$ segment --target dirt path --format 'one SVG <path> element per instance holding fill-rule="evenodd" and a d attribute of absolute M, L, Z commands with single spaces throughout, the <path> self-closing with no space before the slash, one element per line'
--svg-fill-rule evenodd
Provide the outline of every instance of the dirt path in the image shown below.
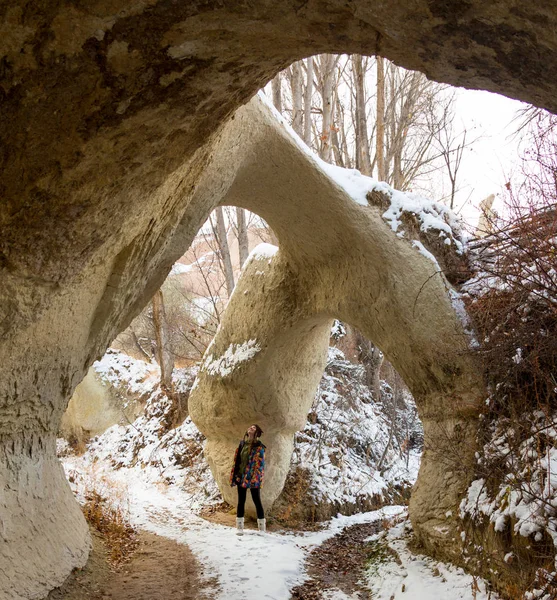
<path fill-rule="evenodd" d="M 375 555 L 375 548 L 372 543 L 364 542 L 365 539 L 384 528 L 380 520 L 372 523 L 354 525 L 345 529 L 339 534 L 327 540 L 311 552 L 306 561 L 306 570 L 310 579 L 303 584 L 293 589 L 291 599 L 296 600 L 318 600 L 322 598 L 325 591 L 340 590 L 349 596 L 363 600 L 371 599 L 370 591 L 361 583 L 367 563 Z"/>
<path fill-rule="evenodd" d="M 74 571 L 62 587 L 52 591 L 46 600 L 211 600 L 218 583 L 203 578 L 203 569 L 188 548 L 173 541 L 143 531 L 139 532 L 139 545 L 131 560 L 117 571 L 112 570 L 107 560 L 107 552 L 99 535 L 92 531 L 93 541 L 93 549 L 88 562 L 83 569 Z"/>

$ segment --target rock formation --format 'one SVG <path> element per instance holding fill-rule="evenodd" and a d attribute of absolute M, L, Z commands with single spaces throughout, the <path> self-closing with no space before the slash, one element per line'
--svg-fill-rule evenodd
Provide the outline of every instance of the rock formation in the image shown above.
<path fill-rule="evenodd" d="M 127 356 L 111 349 L 101 361 L 90 368 L 85 377 L 75 390 L 62 417 L 60 430 L 60 434 L 67 439 L 83 443 L 93 437 L 101 434 L 114 424 L 127 424 L 134 420 L 142 413 L 152 388 L 160 379 L 160 372 L 157 366 L 141 362 L 134 368 L 136 363 Z"/>
<path fill-rule="evenodd" d="M 86 441 L 89 437 L 97 435 L 103 432 L 109 427 L 121 421 L 123 414 L 114 403 L 109 390 L 95 373 L 94 369 L 90 368 L 84 379 L 76 388 L 61 421 L 60 433 L 63 437 L 80 441 Z"/>
<path fill-rule="evenodd" d="M 497 91 L 556 110 L 554 70 L 557 64 L 556 12 L 550 3 L 534 0 L 525 9 L 508 0 L 491 3 L 457 0 L 380 3 L 375 1 L 264 2 L 248 5 L 231 2 L 111 1 L 80 4 L 66 1 L 30 4 L 20 0 L 2 5 L 0 25 L 0 196 L 0 488 L 0 596 L 7 598 L 39 598 L 87 559 L 88 531 L 54 455 L 54 437 L 69 397 L 90 366 L 160 287 L 173 262 L 182 254 L 209 213 L 232 183 L 224 178 L 199 184 L 217 146 L 220 127 L 274 74 L 298 58 L 319 52 L 380 53 L 404 66 L 422 70 L 432 78 L 454 84 Z M 438 385 L 445 381 L 432 361 L 437 355 L 427 353 L 410 361 L 417 374 L 402 369 L 409 383 L 422 381 L 431 372 L 424 394 L 438 393 L 434 406 L 448 402 Z M 377 290 L 368 290 L 369 300 L 378 311 L 385 311 L 385 329 L 357 321 L 363 330 L 375 331 L 382 343 L 398 308 Z M 388 277 L 376 263 L 378 282 L 405 287 L 425 272 Z M 346 251 L 345 263 L 359 251 L 322 228 L 338 250 Z M 295 227 L 315 223 L 299 198 Z M 420 351 L 418 331 L 414 346 L 397 350 L 406 356 Z M 400 246 L 396 250 L 400 267 L 411 248 Z M 334 312 L 356 314 L 348 299 Z M 280 205 L 265 210 L 270 221 L 277 221 Z M 317 248 L 307 248 L 304 257 L 315 261 Z M 457 389 L 466 378 L 466 372 L 454 375 Z M 443 313 L 453 323 L 451 308 L 441 303 Z M 298 284 L 301 291 L 315 288 L 303 279 Z M 298 262 L 277 260 L 277 264 L 297 268 Z M 322 277 L 332 277 L 335 270 L 320 269 Z M 435 283 L 424 296 L 434 298 Z M 288 236 L 280 248 L 288 253 Z"/>
<path fill-rule="evenodd" d="M 251 423 L 259 423 L 265 432 L 269 468 L 261 496 L 269 507 L 281 491 L 290 463 L 293 433 L 303 426 L 324 367 L 332 318 L 352 324 L 374 341 L 403 376 L 417 401 L 428 447 L 423 462 L 424 483 L 419 483 L 413 496 L 411 515 L 419 537 L 429 546 L 452 547 L 455 530 L 445 513 L 455 511 L 467 482 L 444 457 L 448 445 L 466 461 L 474 446 L 458 436 L 469 428 L 485 393 L 478 366 L 468 350 L 470 339 L 453 290 L 435 258 L 421 244 L 409 213 L 397 213 L 398 227 L 389 220 L 393 210 L 387 188 L 355 173 L 328 166 L 309 153 L 267 105 L 257 98 L 238 112 L 223 132 L 199 188 L 209 187 L 220 179 L 221 203 L 245 207 L 265 218 L 279 238 L 280 250 L 270 246 L 256 247 L 242 273 L 213 342 L 207 351 L 197 384 L 189 400 L 191 417 L 208 439 L 205 453 L 224 497 L 233 504 L 236 492 L 228 486 L 231 457 L 241 435 Z M 458 255 L 458 240 L 453 238 L 445 220 L 439 219 L 439 228 L 429 233 L 454 255 Z M 349 192 L 367 184 L 371 190 L 360 204 Z M 342 185 L 344 176 L 350 176 L 348 192 Z"/>

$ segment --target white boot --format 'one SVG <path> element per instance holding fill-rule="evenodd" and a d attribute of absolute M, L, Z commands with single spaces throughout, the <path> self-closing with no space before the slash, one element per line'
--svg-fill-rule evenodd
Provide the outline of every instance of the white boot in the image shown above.
<path fill-rule="evenodd" d="M 258 528 L 259 532 L 264 533 L 266 532 L 266 519 L 264 518 L 262 519 L 257 519 Z"/>
<path fill-rule="evenodd" d="M 244 517 L 241 518 L 237 517 L 236 520 L 236 524 L 237 530 L 236 535 L 240 536 L 244 535 Z"/>

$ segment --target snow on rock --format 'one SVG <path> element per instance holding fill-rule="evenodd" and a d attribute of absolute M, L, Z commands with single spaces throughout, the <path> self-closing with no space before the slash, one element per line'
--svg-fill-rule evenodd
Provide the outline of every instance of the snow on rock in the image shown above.
<path fill-rule="evenodd" d="M 185 264 L 180 262 L 175 262 L 169 274 L 171 276 L 181 275 L 185 274 L 190 273 L 195 270 L 200 270 L 202 264 L 210 260 L 214 260 L 215 252 L 213 251 L 208 251 L 199 256 L 198 256 L 194 262 L 189 264 Z M 197 243 L 194 242 L 191 247 L 193 248 Z M 207 234 L 205 233 L 203 237 L 206 238 Z"/>
<path fill-rule="evenodd" d="M 379 497 L 387 501 L 392 488 L 410 488 L 416 480 L 420 462 L 423 432 L 413 400 L 409 394 L 404 397 L 404 406 L 396 409 L 395 423 L 386 415 L 394 400 L 389 385 L 383 384 L 382 399 L 374 399 L 372 391 L 365 383 L 363 368 L 346 360 L 342 352 L 336 348 L 330 348 L 327 366 L 320 384 L 304 430 L 295 434 L 295 445 L 290 472 L 304 471 L 310 482 L 308 502 L 344 512 L 352 512 L 377 503 Z M 390 427 L 395 426 L 405 431 L 406 423 L 409 427 L 410 435 L 404 442 L 404 435 L 390 436 Z M 398 436 L 404 447 L 399 448 Z"/>
<path fill-rule="evenodd" d="M 368 540 L 376 544 L 374 555 L 368 573 L 368 581 L 373 600 L 434 600 L 498 600 L 499 596 L 489 589 L 485 581 L 468 575 L 461 569 L 424 556 L 416 555 L 410 552 L 407 544 L 411 529 L 408 522 L 403 522 L 385 532 L 373 536 Z"/>
<path fill-rule="evenodd" d="M 360 205 L 369 206 L 369 193 L 378 192 L 390 201 L 390 205 L 383 214 L 383 218 L 388 222 L 395 233 L 399 231 L 402 224 L 402 213 L 413 214 L 418 220 L 421 232 L 438 231 L 445 245 L 455 245 L 457 253 L 462 253 L 464 249 L 465 235 L 461 220 L 449 207 L 441 203 L 432 201 L 416 194 L 397 191 L 386 183 L 377 181 L 370 177 L 363 175 L 356 169 L 347 169 L 327 163 L 317 156 L 304 142 L 276 109 L 264 93 L 260 92 L 259 97 L 298 146 L 316 166 L 340 187 L 353 200 Z"/>
<path fill-rule="evenodd" d="M 172 267 L 170 273 L 168 274 L 172 276 L 176 275 L 180 275 L 188 273 L 192 271 L 195 265 L 191 264 L 185 265 L 185 264 L 178 262 L 176 262 Z"/>
<path fill-rule="evenodd" d="M 467 311 L 462 294 L 453 289 L 448 289 L 448 295 L 454 310 L 462 325 L 464 332 L 468 337 L 471 348 L 475 349 L 479 348 L 480 345 L 476 337 L 476 334 L 470 318 Z"/>
<path fill-rule="evenodd" d="M 412 246 L 416 248 L 422 255 L 430 260 L 436 267 L 440 272 L 441 269 L 437 260 L 433 254 L 427 250 L 421 242 L 417 240 L 412 240 Z"/>
<path fill-rule="evenodd" d="M 236 344 L 232 343 L 221 356 L 214 358 L 212 353 L 204 360 L 203 368 L 210 376 L 218 376 L 223 378 L 229 375 L 242 363 L 251 360 L 256 354 L 260 352 L 261 348 L 257 343 L 257 339 L 252 339 L 240 344 Z"/>
<path fill-rule="evenodd" d="M 407 213 L 414 215 L 418 220 L 421 232 L 427 232 L 431 230 L 438 231 L 446 245 L 454 244 L 458 253 L 462 253 L 463 249 L 464 232 L 462 224 L 457 215 L 448 207 L 441 203 L 432 201 L 412 193 L 404 193 L 396 190 L 384 182 L 376 182 L 370 191 L 380 192 L 390 200 L 390 206 L 383 214 L 383 218 L 389 223 L 393 231 L 397 233 L 402 224 L 402 214 Z"/>
<path fill-rule="evenodd" d="M 531 538 L 532 542 L 541 542 L 545 539 L 552 540 L 555 550 L 555 564 L 557 568 L 557 413 L 547 414 L 540 410 L 521 415 L 520 424 L 525 430 L 519 432 L 508 418 L 501 418 L 489 426 L 489 437 L 481 452 L 477 454 L 478 470 L 489 475 L 472 481 L 460 505 L 460 518 L 478 522 L 485 521 L 492 523 L 495 531 L 502 533 L 512 526 L 512 534 Z M 509 553 L 504 559 L 509 561 Z M 543 592 L 539 597 L 545 597 Z"/>
<path fill-rule="evenodd" d="M 260 243 L 251 251 L 247 259 L 246 264 L 248 260 L 268 259 L 272 258 L 278 251 L 280 249 L 276 246 L 269 243 Z"/>
<path fill-rule="evenodd" d="M 135 359 L 120 351 L 109 348 L 105 354 L 100 360 L 93 363 L 92 367 L 102 380 L 117 389 L 126 388 L 128 393 L 140 396 L 150 393 L 160 378 L 160 370 L 158 365 Z"/>

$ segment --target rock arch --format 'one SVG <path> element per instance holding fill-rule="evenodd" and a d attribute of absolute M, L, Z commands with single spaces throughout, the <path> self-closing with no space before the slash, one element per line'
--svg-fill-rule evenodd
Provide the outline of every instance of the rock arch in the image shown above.
<path fill-rule="evenodd" d="M 554 71 L 557 64 L 556 13 L 545 0 L 536 0 L 523 9 L 510 0 L 491 3 L 458 0 L 381 3 L 376 1 L 266 2 L 247 5 L 209 0 L 203 4 L 162 0 L 134 3 L 116 1 L 79 4 L 73 2 L 7 3 L 0 9 L 0 168 L 0 489 L 0 595 L 9 598 L 39 598 L 86 560 L 89 535 L 54 455 L 54 438 L 65 404 L 90 365 L 151 297 L 222 194 L 204 194 L 200 180 L 210 161 L 221 126 L 276 72 L 302 56 L 325 51 L 380 53 L 409 68 L 415 68 L 440 81 L 500 92 L 556 111 Z"/>
<path fill-rule="evenodd" d="M 446 512 L 457 514 L 457 505 L 468 484 L 444 455 L 449 443 L 465 463 L 473 455 L 473 443 L 462 439 L 462 433 L 473 429 L 474 417 L 486 394 L 478 365 L 469 349 L 471 339 L 455 300 L 456 294 L 434 259 L 403 224 L 395 231 L 384 217 L 385 207 L 357 201 L 327 173 L 336 171 L 313 157 L 270 107 L 257 98 L 238 111 L 222 134 L 205 176 L 210 183 L 225 178 L 229 187 L 220 190 L 222 204 L 238 205 L 258 213 L 268 221 L 279 238 L 280 250 L 275 253 L 270 248 L 256 249 L 242 273 L 214 341 L 208 351 L 189 405 L 192 418 L 208 438 L 206 452 L 216 479 L 226 499 L 234 503 L 234 493 L 228 486 L 230 459 L 242 430 L 255 421 L 266 431 L 270 468 L 262 496 L 269 505 L 281 490 L 289 467 L 295 431 L 302 429 L 325 364 L 332 318 L 336 317 L 355 326 L 376 343 L 403 376 L 416 398 L 430 451 L 425 454 L 423 471 L 414 497 L 411 514 L 417 532 L 426 544 L 449 550 L 454 546 L 455 529 Z M 353 185 L 374 186 L 372 181 L 353 173 Z M 457 256 L 456 240 L 448 235 L 449 252 Z"/>

